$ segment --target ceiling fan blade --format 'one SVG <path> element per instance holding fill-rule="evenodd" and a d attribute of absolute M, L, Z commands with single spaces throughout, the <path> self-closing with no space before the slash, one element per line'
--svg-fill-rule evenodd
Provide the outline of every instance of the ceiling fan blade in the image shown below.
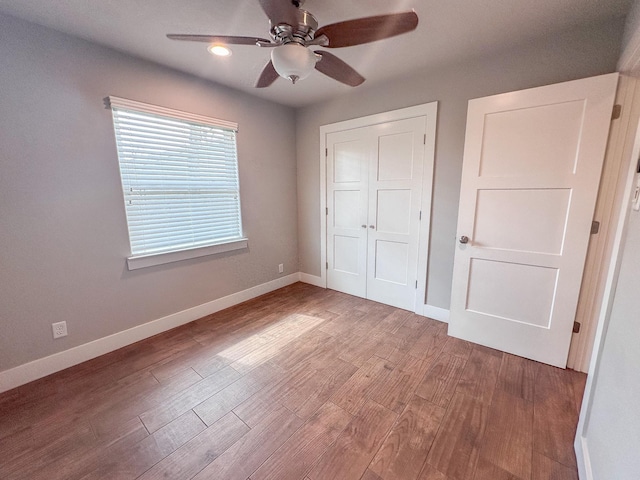
<path fill-rule="evenodd" d="M 353 46 L 367 43 L 391 37 L 412 31 L 418 26 L 418 17 L 416 13 L 412 11 L 407 12 L 362 18 L 340 22 L 321 27 L 315 34 L 315 38 L 319 38 L 322 35 L 326 36 L 329 43 L 325 46 L 329 48 L 335 48 Z"/>
<path fill-rule="evenodd" d="M 314 52 L 322 57 L 315 65 L 315 69 L 328 76 L 340 82 L 353 87 L 357 86 L 363 83 L 366 79 L 346 63 L 331 53 L 322 51 Z"/>
<path fill-rule="evenodd" d="M 213 43 L 243 45 L 256 45 L 260 42 L 271 43 L 271 41 L 266 39 L 254 37 L 233 36 L 215 35 L 201 35 L 179 34 L 168 34 L 167 37 L 172 40 L 189 41 L 209 43 Z"/>
<path fill-rule="evenodd" d="M 263 10 L 269 19 L 272 25 L 277 25 L 283 23 L 293 26 L 298 25 L 299 12 L 298 8 L 292 3 L 292 0 L 258 0 Z"/>
<path fill-rule="evenodd" d="M 274 67 L 272 62 L 270 60 L 264 68 L 259 78 L 256 83 L 255 88 L 264 88 L 270 86 L 279 76 Z"/>

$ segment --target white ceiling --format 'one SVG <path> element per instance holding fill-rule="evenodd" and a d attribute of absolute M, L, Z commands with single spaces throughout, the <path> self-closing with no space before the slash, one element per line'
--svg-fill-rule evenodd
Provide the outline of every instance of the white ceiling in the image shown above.
<path fill-rule="evenodd" d="M 233 56 L 225 58 L 213 57 L 206 50 L 206 44 L 166 40 L 165 33 L 180 33 L 254 36 L 268 38 L 269 23 L 256 0 L 0 0 L 0 13 L 5 13 L 181 70 L 290 106 L 300 106 L 316 102 L 347 91 L 351 89 L 317 72 L 295 86 L 280 78 L 269 88 L 256 90 L 253 86 L 262 69 L 269 59 L 269 50 L 251 46 L 233 46 Z M 367 78 L 365 85 L 408 74 L 418 68 L 458 61 L 474 56 L 487 54 L 534 38 L 551 35 L 570 28 L 626 15 L 633 0 L 313 0 L 307 0 L 304 7 L 316 17 L 320 25 L 361 17 L 414 9 L 420 20 L 417 30 L 411 33 L 366 45 L 331 50 Z"/>

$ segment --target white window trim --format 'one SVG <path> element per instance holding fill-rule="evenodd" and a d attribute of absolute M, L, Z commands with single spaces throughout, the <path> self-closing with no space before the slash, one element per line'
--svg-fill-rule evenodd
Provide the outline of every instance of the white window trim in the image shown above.
<path fill-rule="evenodd" d="M 159 265 L 205 256 L 224 253 L 248 248 L 248 238 L 243 238 L 229 242 L 225 242 L 202 247 L 171 252 L 167 252 L 140 256 L 132 256 L 127 258 L 127 262 L 128 270 L 134 270 Z"/>
<path fill-rule="evenodd" d="M 127 257 L 127 270 L 133 270 L 206 256 L 240 250 L 248 248 L 248 238 L 242 237 L 230 240 L 213 243 L 209 245 L 168 252 L 163 252 L 144 255 L 134 255 Z M 135 110 L 141 112 L 162 115 L 213 126 L 225 128 L 238 132 L 238 123 L 167 108 L 145 103 L 114 96 L 108 96 L 109 106 L 119 108 Z"/>

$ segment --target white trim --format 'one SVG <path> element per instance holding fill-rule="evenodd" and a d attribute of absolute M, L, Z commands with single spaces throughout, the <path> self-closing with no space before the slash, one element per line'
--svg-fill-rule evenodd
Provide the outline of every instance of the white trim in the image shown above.
<path fill-rule="evenodd" d="M 428 115 L 436 112 L 438 101 L 428 103 L 399 109 L 347 120 L 325 125 L 320 127 L 322 133 L 323 131 L 327 133 L 352 129 L 383 123 Z"/>
<path fill-rule="evenodd" d="M 300 277 L 298 272 L 260 285 L 175 313 L 82 345 L 0 372 L 0 393 L 97 357 L 152 336 L 185 324 L 224 309 L 297 282 Z"/>
<path fill-rule="evenodd" d="M 430 232 L 434 177 L 435 159 L 435 149 L 438 106 L 437 101 L 424 106 L 427 111 L 426 116 L 426 127 L 425 129 L 426 139 L 424 147 L 424 164 L 421 206 L 421 220 L 419 235 L 419 242 L 417 276 L 418 281 L 414 309 L 414 313 L 419 313 L 427 308 L 426 301 L 426 297 L 428 266 L 428 261 L 431 235 Z M 441 321 L 448 321 L 448 309 L 446 319 Z"/>
<path fill-rule="evenodd" d="M 183 260 L 248 248 L 248 238 L 242 238 L 231 241 L 191 249 L 169 252 L 165 252 L 154 254 L 128 257 L 127 262 L 128 270 L 134 270 L 151 266 L 159 265 Z"/>
<path fill-rule="evenodd" d="M 321 255 L 320 262 L 320 270 L 321 286 L 327 288 L 327 254 L 326 247 L 327 225 L 327 202 L 326 193 L 327 189 L 326 174 L 326 162 L 328 153 L 326 138 L 328 131 L 329 125 L 320 127 L 320 230 L 320 251 Z"/>
<path fill-rule="evenodd" d="M 230 130 L 238 131 L 238 124 L 234 122 L 223 120 L 201 115 L 168 108 L 131 100 L 113 96 L 108 97 L 110 106 L 118 109 L 133 110 L 173 118 L 177 118 L 188 121 L 211 126 L 223 128 Z"/>
<path fill-rule="evenodd" d="M 327 263 L 326 238 L 327 231 L 326 220 L 327 199 L 326 194 L 326 153 L 327 145 L 326 140 L 327 134 L 331 133 L 394 121 L 425 116 L 427 121 L 425 131 L 427 139 L 424 154 L 423 190 L 421 203 L 422 217 L 420 232 L 418 259 L 418 285 L 414 312 L 421 315 L 426 294 L 426 284 L 431 218 L 431 207 L 435 158 L 435 144 L 438 102 L 429 103 L 348 120 L 321 126 L 320 131 L 320 221 L 321 228 L 320 237 L 321 244 L 320 281 L 319 286 L 326 288 L 327 280 L 326 261 Z"/>
<path fill-rule="evenodd" d="M 322 278 L 321 277 L 302 272 L 299 272 L 299 281 L 305 283 L 313 285 L 318 287 L 325 288 L 326 288 L 326 285 L 322 282 Z"/>
<path fill-rule="evenodd" d="M 593 473 L 591 465 L 589 452 L 587 443 L 585 437 L 581 437 L 578 439 L 576 439 L 576 458 L 577 462 L 579 479 L 582 480 L 594 480 Z"/>
<path fill-rule="evenodd" d="M 443 322 L 449 323 L 450 310 L 426 304 L 425 304 L 420 314 L 426 317 Z"/>

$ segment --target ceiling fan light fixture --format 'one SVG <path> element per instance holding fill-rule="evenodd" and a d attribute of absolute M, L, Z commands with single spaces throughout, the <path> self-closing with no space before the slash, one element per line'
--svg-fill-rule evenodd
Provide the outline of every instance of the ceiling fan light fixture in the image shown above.
<path fill-rule="evenodd" d="M 229 56 L 231 52 L 225 45 L 248 45 L 271 49 L 271 60 L 263 68 L 254 87 L 263 88 L 270 86 L 279 76 L 287 79 L 294 83 L 307 77 L 314 69 L 326 76 L 352 87 L 356 87 L 364 82 L 365 78 L 338 57 L 324 50 L 311 51 L 309 47 L 339 48 L 367 44 L 413 31 L 418 27 L 418 17 L 415 11 L 410 11 L 357 18 L 318 27 L 317 19 L 309 12 L 301 8 L 305 0 L 259 0 L 259 4 L 269 20 L 269 39 L 250 36 L 183 34 L 167 34 L 168 39 L 181 41 L 204 42 L 210 45 L 208 50 L 213 54 Z"/>
<path fill-rule="evenodd" d="M 282 77 L 288 79 L 294 83 L 307 77 L 314 68 L 319 59 L 317 55 L 307 48 L 296 43 L 290 43 L 273 48 L 271 52 L 271 57 L 273 66 L 278 74 Z"/>
<path fill-rule="evenodd" d="M 210 53 L 214 55 L 219 56 L 225 57 L 231 55 L 231 51 L 228 47 L 221 45 L 214 44 L 212 45 L 211 45 L 207 48 Z"/>

